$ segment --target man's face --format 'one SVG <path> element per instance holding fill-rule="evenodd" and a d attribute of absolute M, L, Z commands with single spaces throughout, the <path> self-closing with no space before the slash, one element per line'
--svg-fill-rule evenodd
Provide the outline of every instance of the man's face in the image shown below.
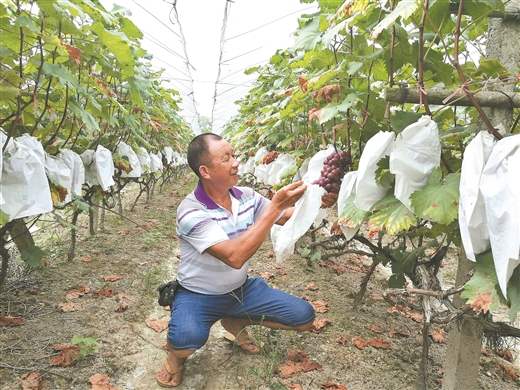
<path fill-rule="evenodd" d="M 238 183 L 238 172 L 239 164 L 234 155 L 231 145 L 227 141 L 223 140 L 210 141 L 209 148 L 209 155 L 211 162 L 209 166 L 207 167 L 212 181 L 217 182 L 220 184 L 227 184 L 230 188 Z"/>

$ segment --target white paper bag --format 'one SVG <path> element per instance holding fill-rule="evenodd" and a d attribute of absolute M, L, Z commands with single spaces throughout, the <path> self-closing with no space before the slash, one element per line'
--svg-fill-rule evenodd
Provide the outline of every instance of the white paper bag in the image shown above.
<path fill-rule="evenodd" d="M 167 146 L 165 146 L 163 152 L 164 150 L 164 155 L 167 163 L 169 166 L 172 162 L 173 158 L 173 150 L 171 147 Z"/>
<path fill-rule="evenodd" d="M 159 155 L 152 153 L 150 153 L 150 172 L 153 173 L 157 172 L 163 169 L 163 165 L 160 157 L 159 156 Z"/>
<path fill-rule="evenodd" d="M 59 157 L 53 156 L 46 154 L 45 165 L 45 170 L 48 177 L 54 181 L 67 190 L 67 193 L 63 202 L 59 203 L 66 204 L 72 200 L 72 174 L 70 169 L 65 162 L 62 161 Z"/>
<path fill-rule="evenodd" d="M 68 166 L 71 171 L 72 177 L 71 189 L 71 193 L 76 195 L 80 197 L 82 196 L 82 186 L 85 181 L 85 170 L 83 162 L 80 156 L 76 153 L 71 150 L 65 149 L 61 149 L 58 155 L 61 160 Z"/>
<path fill-rule="evenodd" d="M 0 190 L 4 203 L 2 207 L 3 212 L 9 215 L 9 220 L 17 219 L 48 212 L 53 211 L 53 204 L 47 177 L 45 173 L 44 165 L 39 153 L 34 151 L 27 146 L 15 140 L 9 150 L 9 156 L 4 155 L 2 170 L 2 179 Z M 31 142 L 29 143 L 33 146 L 37 146 Z"/>
<path fill-rule="evenodd" d="M 276 254 L 277 262 L 280 262 L 294 252 L 295 243 L 304 235 L 319 215 L 321 204 L 321 198 L 326 192 L 323 188 L 317 185 L 307 184 L 307 188 L 304 194 L 296 204 L 292 217 L 282 226 L 275 225 L 271 231 L 271 237 L 274 250 Z"/>
<path fill-rule="evenodd" d="M 439 133 L 437 125 L 429 116 L 422 116 L 417 122 L 406 127 L 402 132 L 397 135 L 390 153 L 390 172 L 395 175 L 395 182 L 394 195 L 398 199 L 409 209 L 413 212 L 411 204 L 410 195 L 415 191 L 424 188 L 433 170 L 440 165 L 441 147 L 439 139 Z"/>
<path fill-rule="evenodd" d="M 122 157 L 127 157 L 131 167 L 133 169 L 128 173 L 124 171 L 121 173 L 121 177 L 125 177 L 136 178 L 140 177 L 142 173 L 141 164 L 137 155 L 131 147 L 124 142 L 120 142 L 117 146 L 116 150 L 118 154 Z"/>
<path fill-rule="evenodd" d="M 467 258 L 472 261 L 476 261 L 475 255 L 487 251 L 490 247 L 490 240 L 487 225 L 487 221 L 484 201 L 479 189 L 482 173 L 491 152 L 496 143 L 496 138 L 485 130 L 478 133 L 475 137 L 466 147 L 463 156 L 459 189 L 459 214 L 458 218 L 462 242 Z"/>
<path fill-rule="evenodd" d="M 375 177 L 375 173 L 377 169 L 377 163 L 384 157 L 390 154 L 395 135 L 391 132 L 384 132 L 380 131 L 367 142 L 360 158 L 356 183 L 356 195 L 354 203 L 358 208 L 365 211 L 369 211 L 372 206 L 381 199 L 382 199 L 390 187 L 394 175 L 388 175 L 381 183 L 377 183 Z"/>
<path fill-rule="evenodd" d="M 345 204 L 346 199 L 355 191 L 355 186 L 357 175 L 357 171 L 353 171 L 346 173 L 342 180 L 338 197 L 337 202 L 338 214 L 338 218 L 342 214 Z M 347 240 L 350 240 L 358 231 L 361 225 L 361 223 L 355 227 L 347 227 L 340 224 L 340 227 Z"/>
<path fill-rule="evenodd" d="M 520 263 L 519 259 L 520 249 L 520 162 L 520 135 L 514 135 L 502 139 L 496 143 L 482 173 L 480 184 L 480 190 L 485 206 L 488 229 L 496 272 L 503 295 L 507 298 L 507 284 L 514 270 Z"/>
<path fill-rule="evenodd" d="M 106 191 L 114 184 L 113 176 L 114 172 L 114 167 L 112 155 L 110 151 L 101 145 L 98 145 L 95 151 L 87 150 L 81 155 L 83 161 L 86 169 L 89 173 L 90 176 L 89 185 L 100 185 L 103 190 Z"/>
<path fill-rule="evenodd" d="M 141 165 L 142 173 L 150 172 L 151 163 L 151 159 L 149 154 L 147 150 L 143 147 L 139 147 L 137 155 Z"/>

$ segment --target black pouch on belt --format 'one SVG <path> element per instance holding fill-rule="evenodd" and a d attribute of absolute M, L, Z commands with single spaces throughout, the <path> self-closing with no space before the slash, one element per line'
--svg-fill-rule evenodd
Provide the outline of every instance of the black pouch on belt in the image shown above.
<path fill-rule="evenodd" d="M 173 303 L 174 299 L 175 292 L 176 292 L 179 286 L 177 279 L 171 281 L 163 284 L 158 287 L 157 290 L 159 294 L 158 302 L 160 306 L 169 306 Z"/>

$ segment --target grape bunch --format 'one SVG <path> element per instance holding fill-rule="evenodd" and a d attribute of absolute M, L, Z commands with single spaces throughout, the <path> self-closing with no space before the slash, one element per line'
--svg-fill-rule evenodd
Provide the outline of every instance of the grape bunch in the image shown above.
<path fill-rule="evenodd" d="M 348 171 L 351 164 L 351 160 L 350 153 L 346 151 L 341 151 L 340 153 L 332 152 L 326 159 L 319 179 L 312 184 L 317 184 L 322 187 L 328 192 L 338 194 L 340 189 L 341 181 L 346 172 Z"/>

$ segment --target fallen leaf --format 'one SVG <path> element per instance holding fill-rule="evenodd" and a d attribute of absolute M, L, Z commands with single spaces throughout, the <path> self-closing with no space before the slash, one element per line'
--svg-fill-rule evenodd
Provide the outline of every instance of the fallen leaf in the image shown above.
<path fill-rule="evenodd" d="M 342 267 L 338 266 L 332 266 L 331 268 L 336 274 L 340 275 L 344 273 L 345 271 L 346 273 L 346 269 Z"/>
<path fill-rule="evenodd" d="M 89 378 L 89 382 L 93 385 L 92 386 L 91 390 L 117 390 L 119 389 L 113 386 L 112 386 L 110 382 L 110 378 L 106 375 L 100 374 L 95 374 Z"/>
<path fill-rule="evenodd" d="M 307 372 L 315 370 L 322 370 L 322 365 L 316 362 L 308 360 L 301 362 L 302 367 L 302 371 Z"/>
<path fill-rule="evenodd" d="M 30 295 L 38 295 L 39 291 L 35 289 L 31 290 L 27 290 L 23 293 Z"/>
<path fill-rule="evenodd" d="M 80 303 L 70 302 L 65 302 L 67 303 L 62 303 L 58 304 L 58 308 L 62 310 L 63 312 L 67 312 L 80 311 L 84 309 Z"/>
<path fill-rule="evenodd" d="M 117 275 L 113 275 L 109 276 L 104 276 L 104 280 L 107 281 L 116 281 L 121 279 L 124 277 Z"/>
<path fill-rule="evenodd" d="M 118 296 L 120 300 L 126 299 L 131 301 L 135 300 L 135 297 L 129 295 L 125 293 L 119 293 Z"/>
<path fill-rule="evenodd" d="M 122 300 L 121 300 L 117 306 L 116 305 L 115 312 L 116 312 L 120 313 L 126 310 L 128 307 L 129 306 L 128 303 Z"/>
<path fill-rule="evenodd" d="M 280 385 L 281 384 L 291 390 L 303 390 L 303 388 L 300 384 L 287 382 L 288 381 L 280 381 Z"/>
<path fill-rule="evenodd" d="M 315 284 L 311 283 L 310 283 L 306 285 L 305 289 L 312 291 L 315 291 L 319 289 Z"/>
<path fill-rule="evenodd" d="M 343 385 L 332 382 L 323 382 L 325 383 L 320 383 L 319 385 L 321 389 L 330 390 L 347 390 L 347 388 Z"/>
<path fill-rule="evenodd" d="M 513 362 L 513 356 L 511 350 L 507 348 L 503 348 L 505 349 L 500 349 L 496 350 L 496 353 L 501 357 L 506 360 L 510 362 Z"/>
<path fill-rule="evenodd" d="M 324 301 L 311 301 L 310 303 L 314 309 L 315 312 L 320 313 L 324 313 L 328 311 L 328 303 Z"/>
<path fill-rule="evenodd" d="M 502 362 L 498 361 L 497 363 L 496 361 L 496 365 L 502 368 L 506 374 L 510 376 L 512 380 L 516 382 L 520 379 L 518 375 L 513 369 L 508 367 Z"/>
<path fill-rule="evenodd" d="M 384 332 L 384 330 L 378 326 L 376 325 L 371 325 L 367 327 L 369 328 L 368 329 L 373 331 L 375 333 L 379 333 L 379 334 Z"/>
<path fill-rule="evenodd" d="M 152 329 L 159 333 L 163 331 L 168 328 L 168 325 L 169 321 L 167 320 L 161 320 L 153 318 L 152 318 L 145 320 L 146 325 Z"/>
<path fill-rule="evenodd" d="M 0 315 L 0 326 L 14 326 L 25 325 L 26 321 L 21 317 L 5 316 L 7 315 L 1 314 Z"/>
<path fill-rule="evenodd" d="M 90 288 L 88 286 L 80 285 L 76 288 L 77 289 L 72 290 L 66 295 L 66 299 L 69 300 L 81 297 L 86 294 L 90 292 Z"/>
<path fill-rule="evenodd" d="M 115 294 L 110 287 L 105 289 L 99 290 L 95 292 L 94 293 L 92 297 L 95 298 L 109 298 L 114 296 Z"/>
<path fill-rule="evenodd" d="M 345 336 L 341 335 L 335 340 L 339 343 L 343 345 L 345 345 L 347 341 L 347 338 Z"/>
<path fill-rule="evenodd" d="M 481 348 L 481 353 L 485 355 L 485 356 L 489 356 L 490 355 L 490 351 L 489 350 L 485 348 Z"/>
<path fill-rule="evenodd" d="M 374 338 L 376 339 L 371 339 L 367 341 L 367 344 L 375 348 L 383 349 L 387 349 L 390 347 L 390 343 L 387 341 L 381 338 Z"/>
<path fill-rule="evenodd" d="M 472 301 L 470 305 L 474 310 L 477 314 L 489 312 L 489 307 L 492 302 L 490 295 L 491 295 L 491 292 L 487 292 L 485 293 L 478 294 L 476 298 Z"/>
<path fill-rule="evenodd" d="M 295 362 L 308 360 L 308 355 L 306 352 L 299 350 L 289 350 L 288 353 L 288 359 Z"/>
<path fill-rule="evenodd" d="M 354 336 L 351 341 L 354 346 L 359 349 L 362 350 L 366 347 L 367 343 L 363 338 L 359 336 Z"/>
<path fill-rule="evenodd" d="M 446 343 L 445 336 L 445 331 L 442 329 L 437 327 L 435 328 L 429 332 L 429 336 L 431 337 L 434 342 L 439 343 Z"/>
<path fill-rule="evenodd" d="M 331 321 L 325 318 L 321 318 L 314 321 L 313 325 L 311 326 L 310 331 L 315 333 L 319 333 L 323 327 L 324 327 L 328 324 L 332 322 Z"/>
<path fill-rule="evenodd" d="M 43 376 L 41 373 L 37 372 L 30 372 L 23 375 L 20 380 L 22 388 L 22 390 L 42 390 L 44 389 L 44 385 Z"/>
<path fill-rule="evenodd" d="M 406 331 L 401 331 L 391 330 L 389 333 L 389 337 L 393 338 L 397 336 L 406 337 L 410 337 L 410 333 Z"/>
<path fill-rule="evenodd" d="M 279 371 L 279 375 L 280 377 L 285 379 L 289 378 L 295 373 L 301 371 L 301 363 L 294 363 L 293 361 L 289 361 L 285 364 L 279 364 L 278 367 Z"/>
<path fill-rule="evenodd" d="M 274 275 L 273 274 L 268 272 L 263 272 L 265 273 L 260 273 L 260 278 L 261 276 L 264 280 L 268 280 L 274 277 Z"/>
<path fill-rule="evenodd" d="M 74 363 L 79 352 L 80 352 L 80 348 L 78 346 L 71 344 L 57 344 L 52 347 L 56 351 L 63 351 L 59 355 L 54 358 L 48 363 L 55 366 L 67 367 Z"/>
<path fill-rule="evenodd" d="M 93 260 L 89 257 L 82 257 L 78 260 L 85 262 L 90 262 Z"/>

